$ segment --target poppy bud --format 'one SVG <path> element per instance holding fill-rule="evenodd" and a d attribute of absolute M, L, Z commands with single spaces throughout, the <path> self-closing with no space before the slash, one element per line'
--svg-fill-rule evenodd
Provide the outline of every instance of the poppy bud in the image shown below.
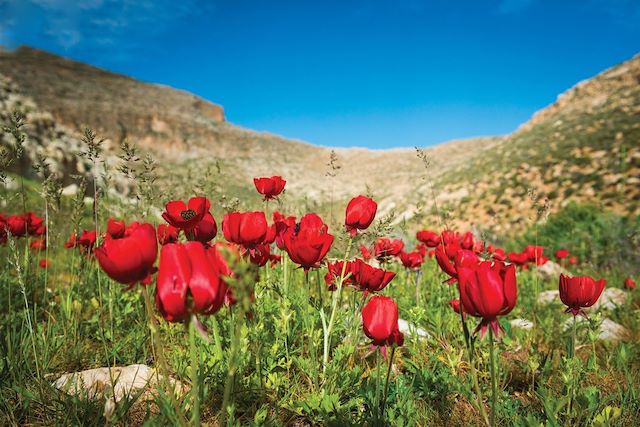
<path fill-rule="evenodd" d="M 400 333 L 398 323 L 398 308 L 393 299 L 385 296 L 373 296 L 367 303 L 362 310 L 362 314 L 363 330 L 366 336 L 373 340 L 373 344 L 378 346 L 391 345 L 402 345 L 404 341 L 404 336 Z"/>
<path fill-rule="evenodd" d="M 567 258 L 569 255 L 569 251 L 566 249 L 558 249 L 555 253 L 555 258 L 559 260 L 561 260 Z"/>
<path fill-rule="evenodd" d="M 624 281 L 624 288 L 628 290 L 632 290 L 636 288 L 636 282 L 630 277 L 626 277 Z"/>
<path fill-rule="evenodd" d="M 377 209 L 377 204 L 373 199 L 360 195 L 350 200 L 347 206 L 345 216 L 345 223 L 346 229 L 352 236 L 356 235 L 358 230 L 366 230 L 371 224 L 375 217 Z"/>
<path fill-rule="evenodd" d="M 122 237 L 105 239 L 101 246 L 95 250 L 95 255 L 103 271 L 112 279 L 122 284 L 132 286 L 139 282 L 149 281 L 157 255 L 157 243 L 155 229 L 151 224 L 134 222 L 127 227 Z M 95 230 L 92 237 L 95 244 Z M 80 242 L 84 241 L 81 237 Z"/>
<path fill-rule="evenodd" d="M 481 338 L 486 332 L 487 327 L 491 327 L 496 336 L 504 333 L 496 317 L 508 314 L 515 306 L 517 298 L 517 291 L 515 266 L 511 265 L 506 266 L 500 262 L 483 261 L 472 268 L 462 267 L 458 269 L 458 276 L 461 301 L 464 311 L 473 316 L 483 318 L 475 331 L 481 330 Z"/>
<path fill-rule="evenodd" d="M 229 242 L 244 246 L 246 248 L 251 248 L 264 242 L 268 234 L 268 226 L 264 212 L 232 212 L 224 215 L 222 226 L 225 239 Z"/>
<path fill-rule="evenodd" d="M 221 281 L 214 248 L 206 248 L 201 242 L 189 242 L 185 244 L 177 243 L 170 243 L 162 247 L 157 279 L 156 298 L 156 305 L 166 320 L 172 322 L 185 321 L 191 314 L 212 314 L 218 311 L 223 305 L 227 289 L 225 284 Z"/>
<path fill-rule="evenodd" d="M 559 280 L 559 290 L 560 298 L 564 304 L 568 307 L 565 312 L 573 314 L 575 316 L 580 314 L 586 317 L 586 314 L 582 308 L 591 307 L 598 299 L 602 293 L 606 283 L 605 279 L 596 280 L 588 276 L 580 276 L 572 277 L 561 274 Z"/>

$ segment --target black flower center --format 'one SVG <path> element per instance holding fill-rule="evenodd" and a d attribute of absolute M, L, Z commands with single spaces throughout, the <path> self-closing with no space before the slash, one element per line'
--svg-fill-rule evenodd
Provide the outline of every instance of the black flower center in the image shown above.
<path fill-rule="evenodd" d="M 294 229 L 294 235 L 296 235 L 297 236 L 300 230 L 300 223 L 296 223 Z"/>
<path fill-rule="evenodd" d="M 185 210 L 180 213 L 181 217 L 185 220 L 189 220 L 195 217 L 196 216 L 196 212 L 195 211 L 191 209 L 186 209 L 188 210 Z"/>

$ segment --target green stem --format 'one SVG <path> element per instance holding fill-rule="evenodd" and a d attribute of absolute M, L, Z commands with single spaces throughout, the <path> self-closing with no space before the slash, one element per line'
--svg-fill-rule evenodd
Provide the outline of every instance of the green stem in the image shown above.
<path fill-rule="evenodd" d="M 491 327 L 489 327 L 489 336 L 490 358 L 490 368 L 492 383 L 492 400 L 491 421 L 491 425 L 495 426 L 497 399 L 497 383 L 496 362 L 493 331 Z"/>
<path fill-rule="evenodd" d="M 237 351 L 240 339 L 242 324 L 240 317 L 232 317 L 231 322 L 232 331 L 231 344 L 231 352 L 229 360 L 227 376 L 225 383 L 223 398 L 221 419 L 220 426 L 225 426 L 227 421 L 227 412 L 231 399 L 231 391 L 234 381 L 236 366 Z"/>
<path fill-rule="evenodd" d="M 376 413 L 380 408 L 380 399 L 379 395 L 380 385 L 380 349 L 376 347 L 376 384 L 375 397 Z"/>
<path fill-rule="evenodd" d="M 385 409 L 388 396 L 388 392 L 390 375 L 392 367 L 393 361 L 397 347 L 393 346 L 389 360 L 385 383 L 384 392 L 383 398 L 381 406 L 381 419 L 385 419 L 384 418 Z"/>
<path fill-rule="evenodd" d="M 487 426 L 490 426 L 489 419 L 484 406 L 483 398 L 481 389 L 480 389 L 477 372 L 475 368 L 474 351 L 469 332 L 466 323 L 464 315 L 464 311 L 462 308 L 462 298 L 459 294 L 461 304 L 460 315 L 463 332 L 469 360 L 474 390 L 476 396 L 478 408 L 484 421 Z"/>
<path fill-rule="evenodd" d="M 199 386 L 198 363 L 198 359 L 196 341 L 195 337 L 196 333 L 195 319 L 192 319 L 188 327 L 189 329 L 190 354 L 191 358 L 191 373 L 192 389 L 191 393 L 192 399 L 192 407 L 191 426 L 200 426 L 200 405 Z"/>
<path fill-rule="evenodd" d="M 342 269 L 337 288 L 332 297 L 332 306 L 331 313 L 328 324 L 324 334 L 324 338 L 323 342 L 324 346 L 323 359 L 323 374 L 325 374 L 328 362 L 331 342 L 331 334 L 333 327 L 338 304 L 340 299 L 346 272 L 347 263 L 351 250 L 353 241 L 353 237 L 349 237 L 347 247 L 343 261 Z"/>
<path fill-rule="evenodd" d="M 159 369 L 158 381 L 169 394 L 171 403 L 179 419 L 179 424 L 183 426 L 188 424 L 183 417 L 182 412 L 175 396 L 174 387 L 171 385 L 168 366 L 164 357 L 164 350 L 162 341 L 155 323 L 155 317 L 153 313 L 153 308 L 149 294 L 146 285 L 141 286 L 144 300 L 149 329 L 151 334 L 152 352 L 155 361 L 158 361 Z"/>
<path fill-rule="evenodd" d="M 572 327 L 572 336 L 570 350 L 569 357 L 571 358 L 575 357 L 576 336 L 576 317 L 574 314 L 573 318 Z"/>

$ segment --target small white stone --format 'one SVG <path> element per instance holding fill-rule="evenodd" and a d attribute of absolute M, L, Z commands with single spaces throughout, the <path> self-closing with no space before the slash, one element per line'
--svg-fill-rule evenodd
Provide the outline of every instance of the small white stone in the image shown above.
<path fill-rule="evenodd" d="M 531 330 L 534 326 L 533 322 L 530 321 L 526 319 L 517 318 L 519 319 L 514 319 L 510 320 L 510 323 L 513 328 L 516 328 L 526 330 Z"/>
<path fill-rule="evenodd" d="M 422 338 L 429 338 L 431 335 L 425 330 L 421 328 L 416 327 L 414 324 L 410 323 L 403 319 L 399 319 L 398 324 L 400 332 L 407 335 L 416 335 Z"/>

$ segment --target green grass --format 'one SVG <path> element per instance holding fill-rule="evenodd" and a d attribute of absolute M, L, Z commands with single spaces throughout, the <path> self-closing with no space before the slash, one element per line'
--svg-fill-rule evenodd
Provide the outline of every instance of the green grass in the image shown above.
<path fill-rule="evenodd" d="M 308 287 L 302 271 L 289 264 L 286 282 L 282 263 L 268 273 L 261 270 L 250 319 L 235 309 L 224 308 L 214 316 L 200 318 L 209 329 L 210 341 L 197 340 L 199 402 L 202 422 L 214 425 L 219 420 L 225 381 L 231 357 L 231 331 L 240 321 L 241 335 L 232 392 L 234 404 L 230 416 L 233 425 L 483 425 L 475 401 L 459 316 L 447 304 L 457 290 L 442 284 L 444 277 L 433 260 L 427 260 L 420 273 L 421 300 L 416 304 L 414 278 L 397 263 L 388 266 L 399 274 L 383 292 L 399 303 L 400 317 L 429 332 L 427 340 L 408 335 L 404 346 L 399 349 L 391 375 L 385 419 L 376 418 L 375 404 L 378 375 L 375 357 L 360 327 L 361 294 L 346 288 L 338 315 L 327 373 L 322 375 L 322 330 L 318 307 L 329 309 L 330 298 L 320 274 L 310 273 Z M 155 365 L 140 287 L 127 292 L 103 275 L 94 261 L 62 246 L 70 231 L 70 199 L 64 198 L 59 211 L 51 213 L 50 270 L 37 268 L 38 258 L 26 250 L 27 240 L 18 240 L 15 246 L 0 247 L 0 401 L 0 425 L 88 425 L 123 424 L 174 425 L 182 415 L 191 416 L 193 395 L 179 395 L 177 408 L 165 393 L 152 405 L 135 396 L 120 402 L 110 420 L 103 415 L 103 403 L 59 393 L 50 383 L 62 373 L 90 368 L 145 363 Z M 578 360 L 564 359 L 569 333 L 561 327 L 568 317 L 559 303 L 539 307 L 535 302 L 536 291 L 557 288 L 557 279 L 542 281 L 532 271 L 518 273 L 519 304 L 502 322 L 508 334 L 498 346 L 500 373 L 498 425 L 567 425 L 567 390 L 575 389 L 574 425 L 596 425 L 606 409 L 622 411 L 612 425 L 632 425 L 638 416 L 640 350 L 636 331 L 627 343 L 615 344 L 592 341 L 589 327 L 579 335 Z M 624 237 L 638 226 L 638 221 L 625 220 L 592 207 L 571 205 L 537 229 L 538 241 L 550 247 L 567 246 L 585 261 L 575 273 L 623 271 L 634 259 L 625 246 Z M 172 376 L 191 386 L 188 336 L 182 324 L 169 324 L 159 319 L 159 330 Z M 26 180 L 24 192 L 1 192 L 7 211 L 21 211 L 22 200 L 27 208 L 42 212 L 38 184 Z M 129 221 L 136 219 L 157 221 L 156 217 L 140 218 L 140 206 L 119 205 L 116 200 L 103 199 L 99 214 L 101 228 L 114 210 Z M 488 409 L 490 388 L 487 339 L 475 341 L 475 359 L 480 375 L 480 384 Z M 632 331 L 638 330 L 640 320 L 635 292 L 628 303 L 607 316 Z M 507 320 L 521 317 L 535 321 L 531 332 L 511 328 Z M 93 228 L 90 204 L 80 219 L 82 228 Z M 510 243 L 532 242 L 531 231 L 522 239 Z M 339 237 L 337 254 L 345 238 L 334 228 Z M 467 324 L 473 329 L 478 320 L 470 317 Z M 595 328 L 600 317 L 594 315 L 590 327 Z M 216 207 L 216 218 L 221 221 L 221 209 Z M 576 372 L 576 376 L 566 376 L 568 369 Z"/>

